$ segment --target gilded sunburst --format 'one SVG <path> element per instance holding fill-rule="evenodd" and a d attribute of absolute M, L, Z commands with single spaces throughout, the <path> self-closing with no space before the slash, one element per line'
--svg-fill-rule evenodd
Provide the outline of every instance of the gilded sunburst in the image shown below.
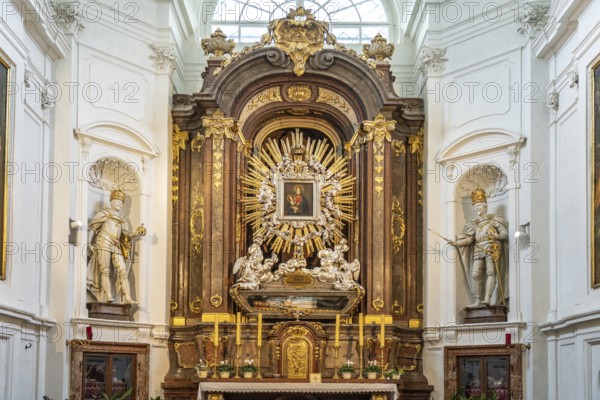
<path fill-rule="evenodd" d="M 321 250 L 342 239 L 344 223 L 353 222 L 354 178 L 348 174 L 348 159 L 337 155 L 334 148 L 324 139 L 317 140 L 305 139 L 303 134 L 298 128 L 284 139 L 277 141 L 269 138 L 260 154 L 250 156 L 248 173 L 241 177 L 243 196 L 244 218 L 252 228 L 254 240 L 268 245 L 274 253 L 293 251 L 296 258 L 303 258 L 305 254 Z"/>

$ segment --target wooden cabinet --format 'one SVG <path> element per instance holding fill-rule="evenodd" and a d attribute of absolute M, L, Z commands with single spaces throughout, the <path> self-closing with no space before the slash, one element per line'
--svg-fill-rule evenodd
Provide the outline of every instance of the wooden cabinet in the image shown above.
<path fill-rule="evenodd" d="M 74 340 L 70 342 L 71 352 L 71 367 L 70 400 L 91 400 L 100 398 L 101 394 L 105 393 L 110 396 L 118 393 L 122 393 L 132 388 L 131 394 L 126 400 L 148 400 L 148 392 L 149 344 L 99 342 Z"/>
<path fill-rule="evenodd" d="M 446 347 L 445 352 L 445 398 L 450 398 L 461 389 L 464 397 L 477 399 L 485 395 L 485 398 L 495 398 L 499 400 L 522 400 L 521 351 L 515 348 L 503 346 L 465 346 L 463 347 Z"/>

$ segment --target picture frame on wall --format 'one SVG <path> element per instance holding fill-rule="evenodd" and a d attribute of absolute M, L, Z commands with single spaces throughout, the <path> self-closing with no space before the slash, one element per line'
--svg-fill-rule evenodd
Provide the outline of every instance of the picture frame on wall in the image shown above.
<path fill-rule="evenodd" d="M 595 288 L 600 287 L 600 59 L 591 68 L 591 117 L 591 172 L 592 180 L 591 184 L 592 192 L 592 209 L 591 240 L 592 244 L 591 259 L 592 268 L 591 285 Z"/>
<path fill-rule="evenodd" d="M 318 183 L 313 179 L 288 179 L 284 178 L 279 181 L 278 190 L 278 218 L 283 221 L 316 221 L 319 214 L 320 201 Z"/>
<path fill-rule="evenodd" d="M 9 145 L 9 124 L 10 108 L 9 93 L 8 89 L 10 84 L 11 69 L 8 63 L 3 60 L 0 55 L 0 176 L 2 176 L 2 181 L 0 185 L 0 223 L 2 247 L 0 251 L 0 280 L 6 280 L 6 274 L 7 254 L 6 250 L 7 244 L 7 217 L 8 195 L 8 180 L 6 168 L 8 154 L 7 150 Z"/>

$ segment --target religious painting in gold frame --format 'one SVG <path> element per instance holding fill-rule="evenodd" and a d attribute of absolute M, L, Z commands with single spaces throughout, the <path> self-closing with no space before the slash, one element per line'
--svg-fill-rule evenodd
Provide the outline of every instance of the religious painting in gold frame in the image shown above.
<path fill-rule="evenodd" d="M 283 178 L 279 180 L 278 191 L 278 218 L 283 221 L 304 220 L 312 220 L 316 221 L 319 214 L 320 197 L 318 183 L 313 179 L 287 179 Z"/>
<path fill-rule="evenodd" d="M 9 118 L 10 114 L 9 105 L 9 96 L 10 74 L 11 72 L 10 67 L 0 56 L 0 175 L 2 178 L 2 183 L 0 186 L 0 220 L 2 248 L 0 252 L 0 280 L 6 280 L 6 266 L 7 262 L 6 258 L 7 231 L 8 181 L 6 173 L 6 166 L 8 154 L 7 150 L 8 146 L 9 128 Z"/>

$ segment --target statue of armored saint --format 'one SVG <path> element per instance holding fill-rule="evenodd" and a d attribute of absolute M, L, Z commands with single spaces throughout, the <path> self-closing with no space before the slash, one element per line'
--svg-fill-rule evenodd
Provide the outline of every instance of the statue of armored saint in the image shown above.
<path fill-rule="evenodd" d="M 473 208 L 477 214 L 476 218 L 466 224 L 462 233 L 458 235 L 455 241 L 449 241 L 450 245 L 467 250 L 459 253 L 461 263 L 470 262 L 470 274 L 474 284 L 471 290 L 475 301 L 470 307 L 489 306 L 495 289 L 498 289 L 496 303 L 504 304 L 507 295 L 506 278 L 507 267 L 505 254 L 505 246 L 508 236 L 507 224 L 503 218 L 496 214 L 488 214 L 488 209 L 486 193 L 483 189 L 477 188 L 471 195 Z"/>
<path fill-rule="evenodd" d="M 125 193 L 118 189 L 112 191 L 110 195 L 110 206 L 98 212 L 89 223 L 89 230 L 93 232 L 93 236 L 89 246 L 90 255 L 87 274 L 87 284 L 88 288 L 98 301 L 112 303 L 114 299 L 110 279 L 110 267 L 114 267 L 115 275 L 115 291 L 121 294 L 121 303 L 134 303 L 131 297 L 128 275 L 129 270 L 126 263 L 129 258 L 132 240 L 145 235 L 146 231 L 143 224 L 132 233 L 126 230 L 126 224 L 124 218 L 120 215 L 125 199 Z"/>

